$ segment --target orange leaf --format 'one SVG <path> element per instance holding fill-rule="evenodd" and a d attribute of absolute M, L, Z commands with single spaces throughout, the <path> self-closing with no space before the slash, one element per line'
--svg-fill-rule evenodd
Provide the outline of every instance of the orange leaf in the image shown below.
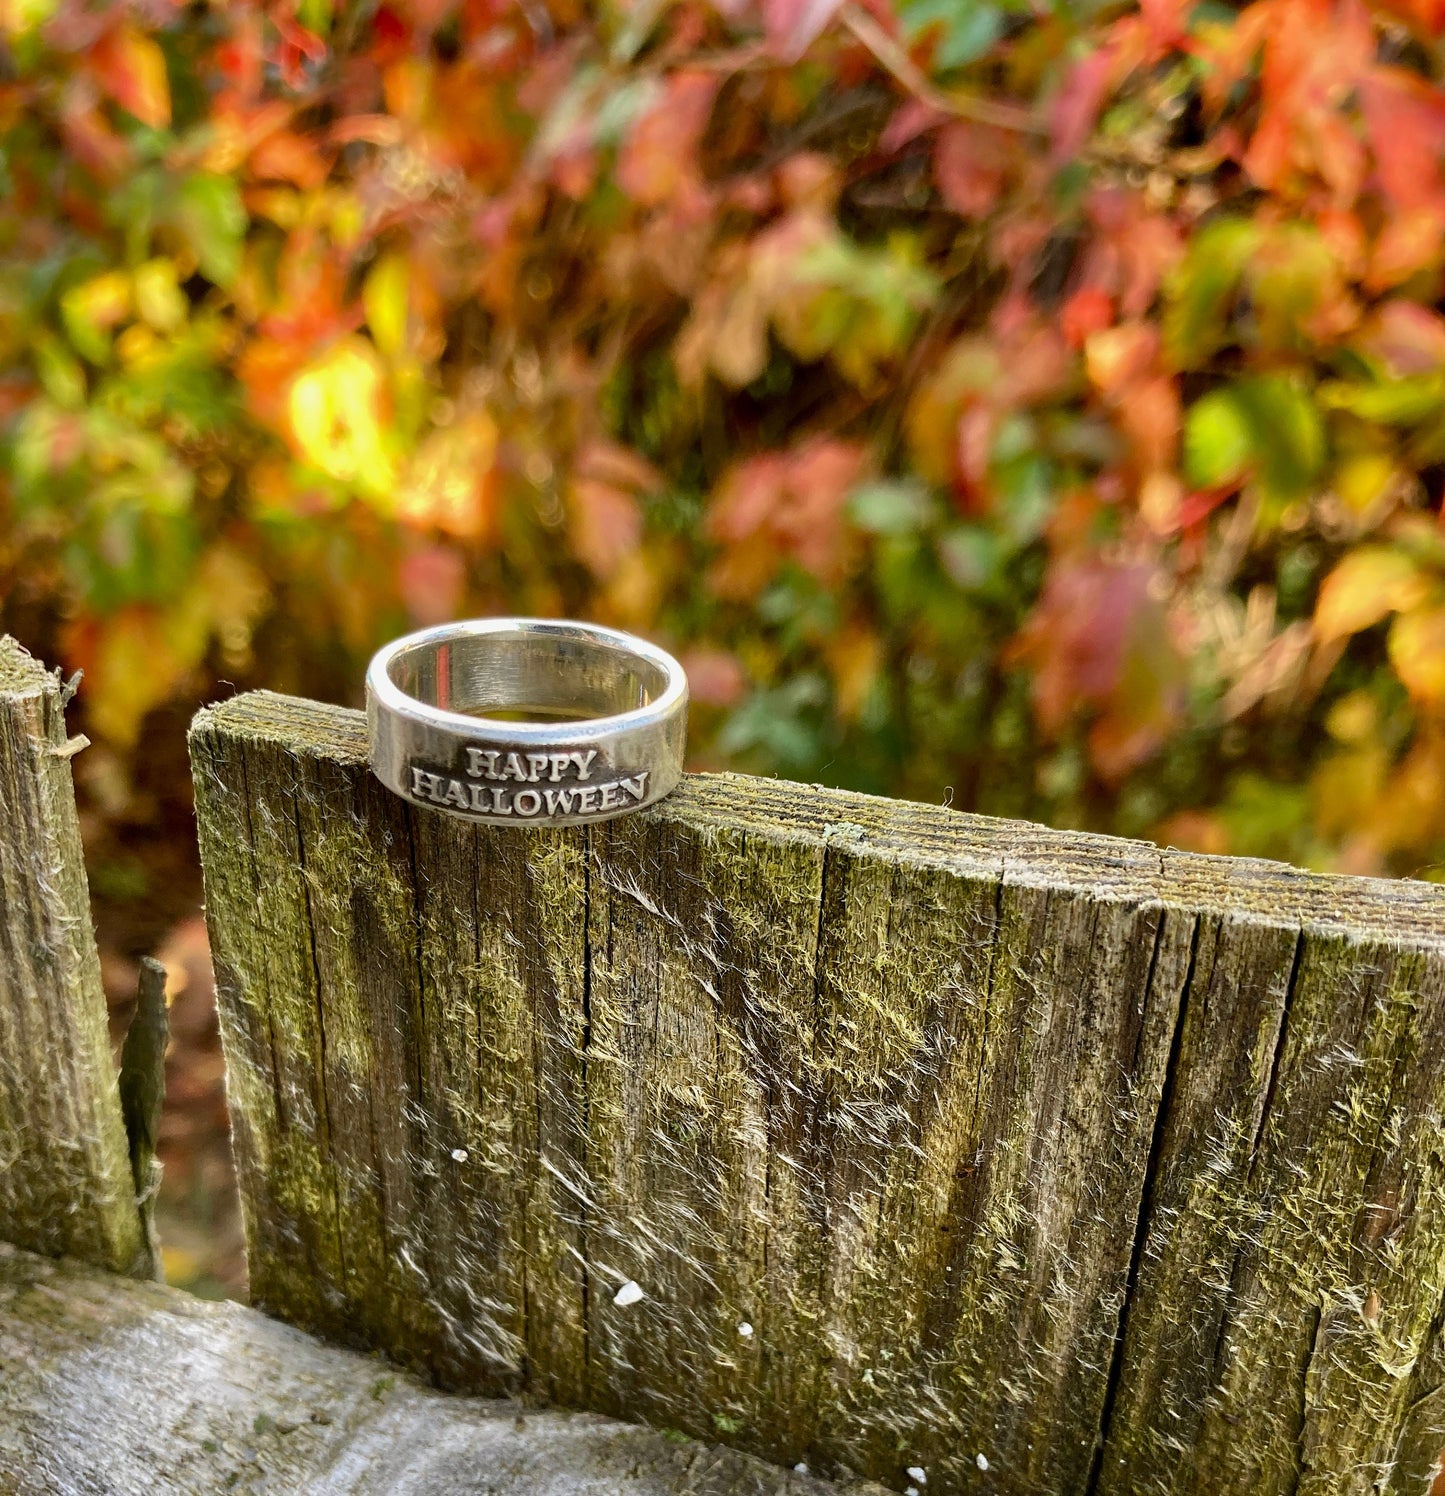
<path fill-rule="evenodd" d="M 1161 375 L 1147 380 L 1132 388 L 1120 406 L 1119 419 L 1132 444 L 1139 466 L 1145 471 L 1157 471 L 1173 467 L 1177 458 L 1181 423 L 1180 397 L 1174 379 L 1167 375 Z"/>
<path fill-rule="evenodd" d="M 1422 600 L 1427 584 L 1414 561 L 1400 550 L 1384 546 L 1368 546 L 1347 554 L 1324 581 L 1316 605 L 1313 624 L 1316 637 L 1324 642 L 1342 638 L 1372 627 L 1394 611 L 1413 608 Z"/>
<path fill-rule="evenodd" d="M 1365 284 L 1370 291 L 1378 292 L 1403 283 L 1422 270 L 1431 269 L 1439 264 L 1445 247 L 1445 203 L 1437 203 L 1416 210 L 1390 215 L 1380 232 L 1371 257 Z"/>
<path fill-rule="evenodd" d="M 129 24 L 123 24 L 100 38 L 89 53 L 89 66 L 98 83 L 118 104 L 144 123 L 155 128 L 165 128 L 171 122 L 171 102 L 164 55 L 157 42 Z"/>
<path fill-rule="evenodd" d="M 1445 704 L 1445 608 L 1439 605 L 1400 614 L 1392 626 L 1388 641 L 1389 657 L 1400 679 L 1410 693 L 1428 705 L 1437 706 Z"/>
<path fill-rule="evenodd" d="M 252 153 L 249 163 L 251 174 L 256 180 L 284 180 L 304 189 L 317 188 L 326 178 L 329 168 L 317 151 L 313 138 L 288 130 L 280 130 L 260 142 Z"/>

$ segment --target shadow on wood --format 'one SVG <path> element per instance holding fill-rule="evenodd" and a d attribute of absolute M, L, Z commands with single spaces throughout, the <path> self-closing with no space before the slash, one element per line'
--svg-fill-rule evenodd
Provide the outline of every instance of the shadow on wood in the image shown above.
<path fill-rule="evenodd" d="M 1445 1274 L 1441 1110 L 1445 1095 L 1445 892 L 1425 884 L 1335 879 L 794 785 L 718 776 L 692 779 L 654 811 L 573 832 L 479 828 L 406 806 L 370 778 L 358 714 L 260 693 L 199 715 L 191 748 L 254 1296 L 267 1310 L 335 1338 L 383 1349 L 453 1388 L 534 1395 L 725 1440 L 783 1463 L 856 1470 L 898 1486 L 1025 1493 L 1424 1491 L 1445 1439 L 1439 1311 Z"/>
<path fill-rule="evenodd" d="M 517 1404 L 448 1397 L 420 1386 L 377 1360 L 327 1346 L 239 1305 L 202 1302 L 173 1289 L 125 1282 L 0 1246 L 0 1489 L 29 1496 L 71 1496 L 78 1492 L 203 1493 L 229 1491 L 316 1496 L 836 1496 L 837 1487 L 802 1474 L 781 1472 L 750 1457 L 589 1415 L 531 1411 Z M 884 1496 L 877 1488 L 859 1483 L 849 1496 Z"/>

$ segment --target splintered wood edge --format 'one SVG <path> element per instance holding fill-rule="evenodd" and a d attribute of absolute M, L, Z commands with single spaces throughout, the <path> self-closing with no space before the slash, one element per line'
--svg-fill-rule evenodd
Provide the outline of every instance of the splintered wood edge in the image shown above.
<path fill-rule="evenodd" d="M 835 1496 L 844 1488 L 801 1472 L 783 1471 L 742 1453 L 590 1414 L 532 1410 L 512 1401 L 450 1396 L 431 1389 L 379 1359 L 330 1346 L 236 1303 L 209 1303 L 157 1284 L 143 1284 L 0 1245 L 0 1489 L 27 1489 L 42 1468 L 52 1490 L 89 1489 L 97 1471 L 105 1471 L 109 1489 L 226 1490 L 241 1474 L 246 1490 L 331 1496 L 383 1490 L 409 1496 L 670 1496 L 706 1490 L 712 1496 Z M 846 1487 L 852 1496 L 886 1496 L 881 1487 L 860 1481 Z"/>
<path fill-rule="evenodd" d="M 1182 911 L 1256 920 L 1264 924 L 1445 949 L 1445 888 L 1427 882 L 1315 874 L 1268 860 L 1201 855 L 1093 833 L 1054 830 L 1029 822 L 991 818 L 934 806 L 785 781 L 730 774 L 690 774 L 670 796 L 641 814 L 721 833 L 738 832 L 770 840 L 823 846 L 902 865 L 938 867 L 1087 894 L 1113 902 L 1152 904 Z M 359 711 L 268 692 L 251 692 L 203 709 L 195 718 L 191 735 L 267 740 L 299 755 L 365 768 L 368 758 L 365 716 Z"/>
<path fill-rule="evenodd" d="M 58 689 L 54 675 L 50 672 L 10 635 L 0 635 L 0 693 L 7 696 L 28 695 L 44 690 L 48 684 Z"/>

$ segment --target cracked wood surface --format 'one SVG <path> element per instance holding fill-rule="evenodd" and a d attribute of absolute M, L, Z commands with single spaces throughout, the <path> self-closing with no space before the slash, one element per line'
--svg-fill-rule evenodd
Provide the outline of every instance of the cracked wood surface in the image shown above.
<path fill-rule="evenodd" d="M 931 1493 L 1426 1493 L 1445 1437 L 1445 1362 L 1439 1322 L 1445 1278 L 1445 891 L 1422 883 L 1330 878 L 774 781 L 700 775 L 645 814 L 566 831 L 475 827 L 406 805 L 371 779 L 359 713 L 258 693 L 202 712 L 192 732 L 192 757 L 254 1296 L 269 1311 L 329 1335 L 390 1352 L 448 1387 L 542 1396 L 729 1442 L 784 1464 L 848 1470 Z"/>
<path fill-rule="evenodd" d="M 191 1496 L 226 1491 L 283 1496 L 840 1496 L 838 1487 L 806 1474 L 781 1471 L 749 1456 L 582 1413 L 539 1411 L 518 1404 L 448 1396 L 418 1384 L 385 1362 L 329 1346 L 238 1304 L 204 1303 L 176 1290 L 109 1277 L 71 1262 L 56 1262 L 0 1246 L 0 1488 L 10 1496 Z M 857 1482 L 848 1496 L 885 1496 L 877 1487 Z"/>
<path fill-rule="evenodd" d="M 149 1271 L 149 1258 L 141 1228 L 106 1024 L 106 1009 L 91 918 L 69 759 L 84 740 L 67 740 L 60 681 L 8 636 L 0 636 L 0 1239 L 50 1254 L 68 1253 L 117 1271 Z"/>

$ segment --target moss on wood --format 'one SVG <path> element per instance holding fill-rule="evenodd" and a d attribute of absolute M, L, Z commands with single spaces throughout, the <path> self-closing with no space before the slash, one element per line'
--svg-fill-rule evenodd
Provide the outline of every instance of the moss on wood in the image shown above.
<path fill-rule="evenodd" d="M 67 739 L 60 683 L 10 637 L 0 637 L 0 1238 L 48 1255 L 71 1254 L 116 1271 L 149 1272 L 151 1263 L 141 1228 L 106 1025 L 106 1009 L 92 927 L 70 765 L 71 755 L 84 743 Z"/>
<path fill-rule="evenodd" d="M 900 1488 L 922 1467 L 929 1492 L 1341 1492 L 1421 1489 L 1445 1440 L 1439 1319 L 1445 1264 L 1439 1164 L 1445 1103 L 1445 893 L 1429 885 L 1332 878 L 777 782 L 702 775 L 647 813 L 572 832 L 478 828 L 404 806 L 369 777 L 361 718 L 331 707 L 255 694 L 201 714 L 192 733 L 200 823 L 256 1286 L 280 1314 L 401 1356 L 451 1386 L 526 1392 L 726 1440 L 789 1465 L 858 1470 Z"/>

